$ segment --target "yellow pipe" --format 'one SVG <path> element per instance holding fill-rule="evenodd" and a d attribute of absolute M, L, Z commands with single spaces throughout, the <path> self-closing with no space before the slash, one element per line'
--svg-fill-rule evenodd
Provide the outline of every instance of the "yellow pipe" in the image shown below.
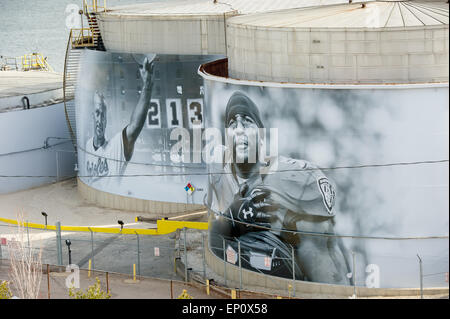
<path fill-rule="evenodd" d="M 208 223 L 204 222 L 175 221 L 168 220 L 157 220 L 157 229 L 140 229 L 124 228 L 121 232 L 120 228 L 93 227 L 81 226 L 61 226 L 61 231 L 76 232 L 92 232 L 116 234 L 130 234 L 135 235 L 136 233 L 140 235 L 163 235 L 171 233 L 177 230 L 177 229 L 188 228 L 203 230 L 208 230 Z M 32 228 L 41 229 L 56 230 L 56 226 L 50 225 L 46 226 L 42 224 L 32 223 L 24 223 L 25 226 Z M 0 217 L 0 222 L 17 225 L 18 223 L 16 220 L 3 218 Z"/>
<path fill-rule="evenodd" d="M 136 281 L 136 264 L 133 264 L 133 281 Z"/>
<path fill-rule="evenodd" d="M 89 259 L 88 272 L 88 277 L 92 276 L 91 275 L 91 259 Z"/>

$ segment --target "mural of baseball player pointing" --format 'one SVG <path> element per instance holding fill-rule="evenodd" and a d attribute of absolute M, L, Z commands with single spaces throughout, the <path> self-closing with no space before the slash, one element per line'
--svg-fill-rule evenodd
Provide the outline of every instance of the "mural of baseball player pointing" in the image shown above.
<path fill-rule="evenodd" d="M 336 195 L 334 184 L 315 166 L 307 161 L 279 156 L 266 157 L 262 147 L 264 137 L 258 133 L 264 126 L 258 109 L 254 102 L 244 93 L 237 91 L 230 97 L 225 110 L 225 127 L 228 142 L 227 146 L 232 152 L 223 151 L 222 174 L 210 174 L 208 204 L 214 213 L 210 215 L 210 246 L 217 256 L 223 257 L 223 238 L 227 243 L 227 250 L 237 251 L 237 242 L 240 241 L 243 267 L 268 274 L 292 278 L 292 250 L 295 256 L 295 279 L 336 284 L 350 284 L 345 274 L 349 273 L 349 265 L 342 243 L 338 238 L 330 236 L 310 236 L 304 232 L 333 234 L 336 215 L 334 204 Z M 252 154 L 256 154 L 256 158 L 252 158 Z"/>
<path fill-rule="evenodd" d="M 100 183 L 104 186 L 108 184 L 113 180 L 120 181 L 120 177 L 114 178 L 104 178 L 108 176 L 119 176 L 123 174 L 133 154 L 135 143 L 144 125 L 150 102 L 152 91 L 152 86 L 153 60 L 146 57 L 143 63 L 139 68 L 141 77 L 143 82 L 143 87 L 137 104 L 131 116 L 130 122 L 122 130 L 118 132 L 109 140 L 106 138 L 105 133 L 107 122 L 107 111 L 108 107 L 107 102 L 103 94 L 97 90 L 93 95 L 94 109 L 93 116 L 94 130 L 94 136 L 87 141 L 85 158 L 87 174 L 91 185 L 94 183 Z"/>

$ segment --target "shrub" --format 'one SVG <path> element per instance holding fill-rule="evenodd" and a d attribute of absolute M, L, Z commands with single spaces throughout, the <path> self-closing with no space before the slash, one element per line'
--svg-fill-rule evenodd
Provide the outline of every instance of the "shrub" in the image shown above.
<path fill-rule="evenodd" d="M 82 290 L 76 291 L 72 288 L 69 289 L 69 296 L 73 299 L 107 299 L 111 298 L 110 292 L 106 292 L 101 289 L 100 281 L 97 277 L 96 279 L 96 283 L 93 285 L 89 286 L 87 290 L 84 293 Z"/>
<path fill-rule="evenodd" d="M 9 288 L 9 284 L 7 281 L 3 281 L 1 282 L 0 283 L 0 299 L 10 299 L 12 298 L 12 294 Z"/>
<path fill-rule="evenodd" d="M 182 292 L 183 293 L 179 296 L 178 297 L 177 299 L 193 299 L 193 297 L 188 294 L 185 288 Z"/>

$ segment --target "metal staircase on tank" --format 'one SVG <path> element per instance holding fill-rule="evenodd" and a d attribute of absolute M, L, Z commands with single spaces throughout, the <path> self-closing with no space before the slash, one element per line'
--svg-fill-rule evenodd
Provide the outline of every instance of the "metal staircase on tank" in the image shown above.
<path fill-rule="evenodd" d="M 84 0 L 84 13 L 88 21 L 90 30 L 92 30 L 93 42 L 96 49 L 101 51 L 105 51 L 104 45 L 98 25 L 97 20 L 97 13 L 106 11 L 106 4 L 104 0 L 104 6 L 98 6 L 97 1 L 95 0 L 92 1 L 92 5 L 87 4 L 86 0 Z"/>
<path fill-rule="evenodd" d="M 75 94 L 79 70 L 81 54 L 84 49 L 90 49 L 94 50 L 105 51 L 105 49 L 97 22 L 97 13 L 106 11 L 106 0 L 103 1 L 103 6 L 98 6 L 97 0 L 91 0 L 93 4 L 88 4 L 86 0 L 83 0 L 83 11 L 89 23 L 89 28 L 71 29 L 66 50 L 63 79 L 63 88 L 65 111 L 66 119 L 73 144 L 75 149 L 75 153 L 77 153 L 76 124 L 75 99 Z"/>

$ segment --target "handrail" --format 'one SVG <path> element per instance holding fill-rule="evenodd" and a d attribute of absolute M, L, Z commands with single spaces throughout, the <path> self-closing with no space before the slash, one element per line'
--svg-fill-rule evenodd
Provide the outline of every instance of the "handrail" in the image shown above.
<path fill-rule="evenodd" d="M 73 45 L 72 40 L 72 31 L 71 29 L 69 36 L 68 42 L 67 44 L 64 64 L 63 83 L 64 110 L 69 131 L 75 151 L 75 155 L 77 153 L 76 142 L 76 136 L 74 130 L 74 129 L 71 124 L 67 108 L 67 103 L 69 98 L 67 93 L 67 89 L 68 63 L 69 53 Z"/>
<path fill-rule="evenodd" d="M 14 57 L 0 56 L 0 70 L 2 71 L 6 71 L 11 69 L 15 69 L 16 71 L 19 69 L 17 61 L 17 57 Z M 13 62 L 10 62 L 11 61 Z"/>
<path fill-rule="evenodd" d="M 88 4 L 88 0 L 83 0 L 83 10 L 89 19 L 90 17 L 90 13 L 106 12 L 107 11 L 106 4 L 106 0 L 103 0 L 103 6 L 99 6 L 98 4 L 98 0 L 91 0 L 92 2 L 92 4 L 90 5 Z"/>
<path fill-rule="evenodd" d="M 73 28 L 70 32 L 70 38 L 72 39 L 71 44 L 72 42 L 72 48 L 82 47 L 95 46 L 95 40 L 97 36 L 91 28 Z"/>
<path fill-rule="evenodd" d="M 55 71 L 53 69 L 47 61 L 46 58 L 43 57 L 41 53 L 31 53 L 33 54 L 28 54 L 18 57 L 21 61 L 21 66 L 23 71 L 36 70 L 41 70 L 53 72 Z"/>

